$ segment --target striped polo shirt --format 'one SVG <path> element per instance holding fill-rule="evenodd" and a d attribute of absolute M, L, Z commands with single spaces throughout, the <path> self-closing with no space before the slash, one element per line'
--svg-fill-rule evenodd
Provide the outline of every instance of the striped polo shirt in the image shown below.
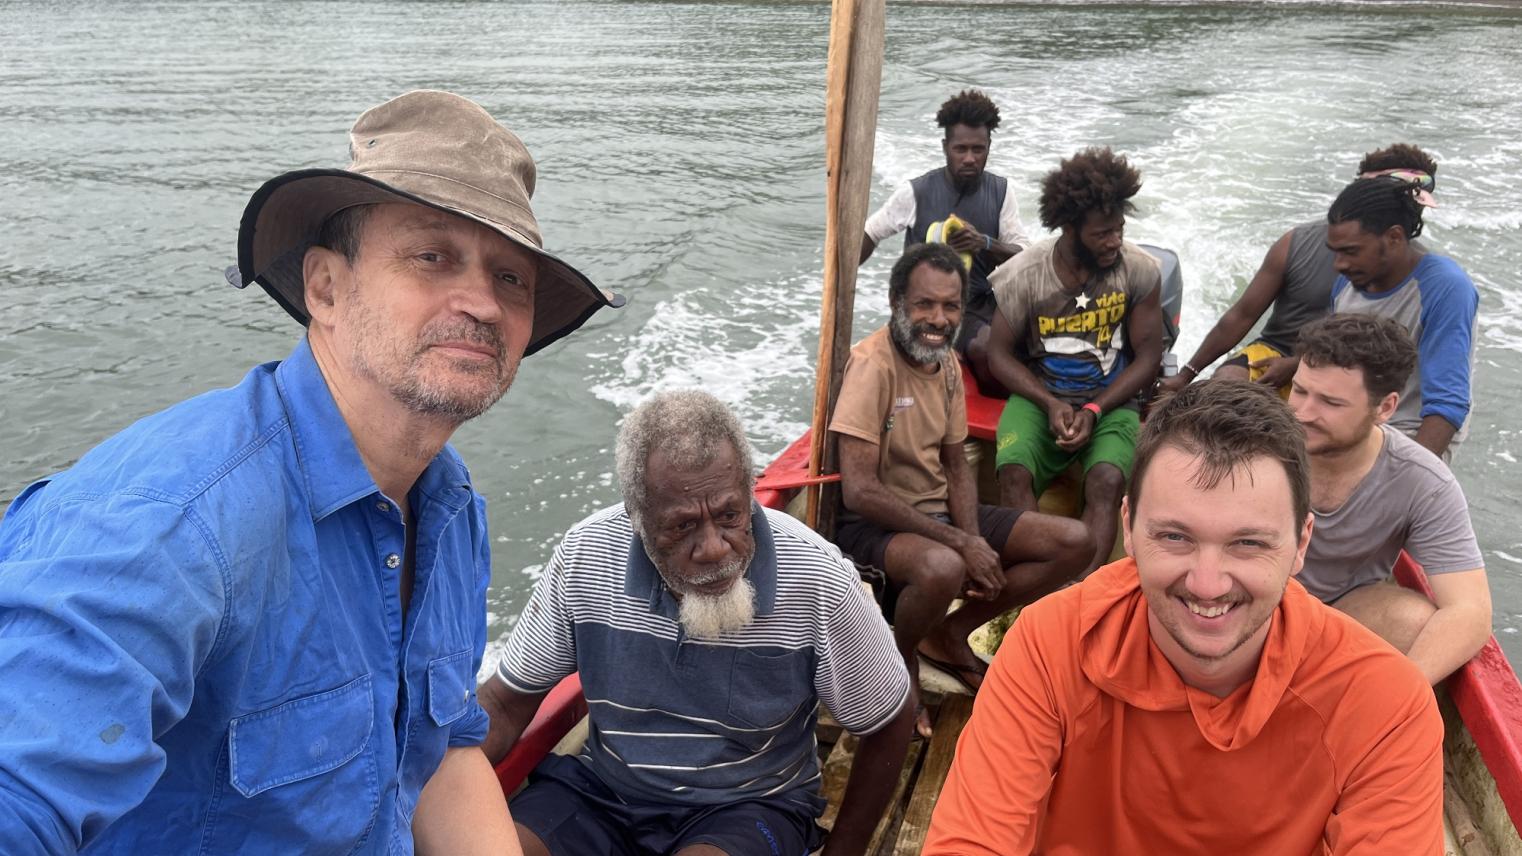
<path fill-rule="evenodd" d="M 688 638 L 678 620 L 678 605 L 650 561 L 621 504 L 596 513 L 572 528 L 557 548 L 507 644 L 497 672 L 510 687 L 524 693 L 540 693 L 579 670 L 590 711 L 590 733 L 580 759 L 628 803 L 713 805 L 760 797 L 778 798 L 816 813 L 823 810 L 814 729 L 818 702 L 854 734 L 868 734 L 887 724 L 903 706 L 909 691 L 908 673 L 880 611 L 860 587 L 856 571 L 832 545 L 786 514 L 752 506 L 756 553 L 746 574 L 756 589 L 756 618 L 750 626 L 712 641 Z"/>

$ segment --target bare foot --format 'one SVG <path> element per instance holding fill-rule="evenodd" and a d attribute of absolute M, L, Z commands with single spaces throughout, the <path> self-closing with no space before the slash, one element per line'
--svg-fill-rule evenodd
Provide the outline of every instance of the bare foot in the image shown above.
<path fill-rule="evenodd" d="M 910 698 L 914 700 L 916 705 L 915 722 L 915 728 L 918 735 L 927 740 L 931 738 L 933 730 L 927 710 L 921 700 L 923 696 L 918 674 L 917 664 L 910 666 L 909 673 L 912 686 Z"/>
<path fill-rule="evenodd" d="M 917 705 L 916 711 L 915 726 L 916 730 L 921 737 L 927 740 L 931 739 L 933 735 L 933 730 L 927 709 L 922 705 Z"/>

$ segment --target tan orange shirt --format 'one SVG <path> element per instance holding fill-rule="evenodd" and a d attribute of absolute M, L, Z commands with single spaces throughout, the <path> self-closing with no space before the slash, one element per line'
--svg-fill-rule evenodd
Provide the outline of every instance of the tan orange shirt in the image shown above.
<path fill-rule="evenodd" d="M 887 327 L 880 328 L 855 345 L 848 360 L 829 430 L 879 445 L 878 479 L 903 500 L 925 514 L 947 511 L 948 482 L 940 458 L 941 445 L 963 442 L 967 438 L 966 403 L 961 373 L 953 357 L 948 356 L 936 372 L 927 374 L 911 365 L 893 344 Z"/>
<path fill-rule="evenodd" d="M 1030 606 L 1013 625 L 982 686 L 933 817 L 924 854 L 1368 854 L 1436 854 L 1442 847 L 1442 724 L 1431 689 L 1409 661 L 1355 621 L 1313 599 L 1293 580 L 1276 612 L 1255 679 L 1223 700 L 1186 686 L 1151 640 L 1146 607 L 1131 558 L 1103 567 L 1084 582 Z"/>

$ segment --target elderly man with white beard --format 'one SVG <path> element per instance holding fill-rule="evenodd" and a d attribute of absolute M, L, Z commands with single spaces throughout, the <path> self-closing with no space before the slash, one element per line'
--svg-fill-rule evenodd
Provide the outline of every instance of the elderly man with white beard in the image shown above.
<path fill-rule="evenodd" d="M 826 848 L 826 854 L 860 854 L 884 809 L 908 742 L 914 708 L 909 677 L 885 622 L 838 550 L 791 517 L 755 505 L 750 447 L 739 422 L 726 406 L 705 392 L 657 393 L 629 415 L 619 434 L 616 457 L 624 503 L 597 513 L 573 527 L 559 546 L 514 629 L 497 672 L 478 692 L 492 722 L 485 749 L 494 762 L 504 755 L 530 721 L 546 692 L 570 673 L 579 671 L 590 712 L 589 739 L 578 757 L 549 756 L 511 803 L 526 854 L 676 854 L 680 856 L 764 856 L 813 852 L 823 840 L 815 821 L 824 809 L 813 731 L 820 703 L 848 730 L 862 737 L 843 803 Z"/>

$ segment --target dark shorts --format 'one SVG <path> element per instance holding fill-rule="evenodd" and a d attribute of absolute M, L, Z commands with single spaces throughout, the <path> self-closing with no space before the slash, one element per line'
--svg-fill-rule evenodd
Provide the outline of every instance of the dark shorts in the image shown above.
<path fill-rule="evenodd" d="M 954 345 L 956 352 L 965 357 L 972 341 L 976 338 L 979 332 L 991 326 L 993 314 L 996 310 L 996 300 L 991 290 L 976 291 L 970 289 L 968 302 L 964 309 L 962 324 Z"/>
<path fill-rule="evenodd" d="M 838 524 L 834 540 L 838 547 L 858 562 L 880 569 L 885 569 L 885 552 L 889 541 L 901 532 L 888 530 L 866 520 L 858 518 Z M 978 531 L 996 552 L 1002 555 L 1010 534 L 1021 514 L 1019 510 L 1001 506 L 980 504 L 978 508 Z M 949 524 L 949 515 L 937 514 L 937 519 Z"/>
<path fill-rule="evenodd" d="M 691 845 L 710 844 L 733 856 L 805 856 L 823 843 L 823 832 L 799 806 L 776 798 L 745 801 L 707 807 L 653 806 L 625 803 L 580 761 L 568 756 L 550 755 L 530 774 L 527 787 L 510 801 L 513 820 L 533 831 L 555 856 L 664 856 Z"/>

